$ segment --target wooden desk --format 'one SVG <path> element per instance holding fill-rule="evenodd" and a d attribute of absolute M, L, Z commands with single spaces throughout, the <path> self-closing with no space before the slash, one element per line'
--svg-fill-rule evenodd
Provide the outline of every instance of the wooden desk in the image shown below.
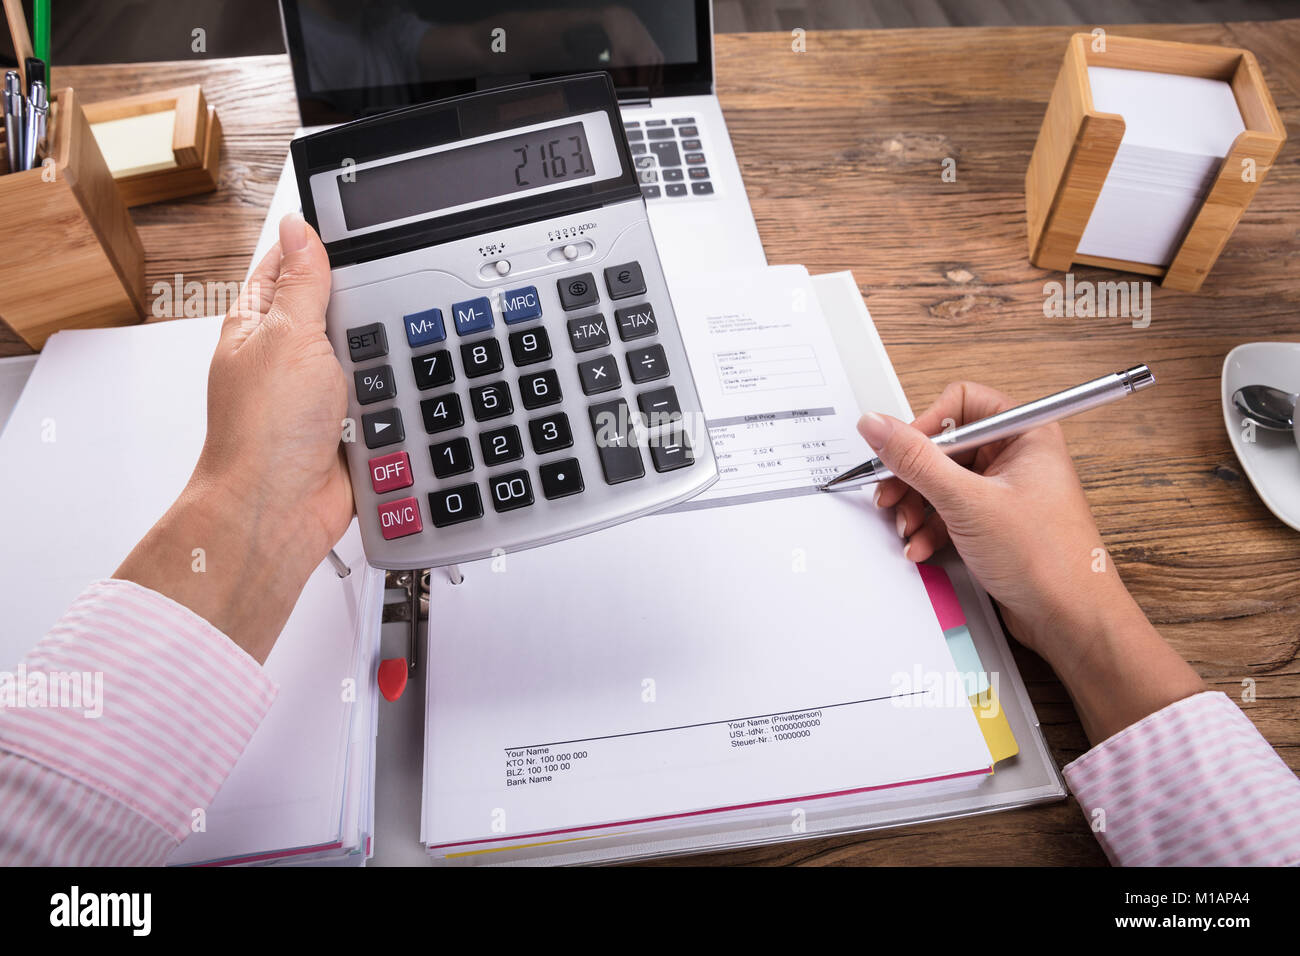
<path fill-rule="evenodd" d="M 1136 402 L 1110 406 L 1063 425 L 1110 553 L 1134 594 L 1164 635 L 1214 687 L 1240 700 L 1244 679 L 1254 679 L 1258 699 L 1244 709 L 1292 767 L 1300 767 L 1300 664 L 1300 536 L 1270 516 L 1242 475 L 1225 434 L 1217 391 L 1222 361 L 1232 347 L 1245 341 L 1300 339 L 1300 62 L 1300 20 L 1255 24 L 1119 27 L 1110 32 L 1249 48 L 1258 56 L 1291 138 L 1199 295 L 1154 290 L 1150 328 L 1135 330 L 1127 319 L 1046 319 L 1043 282 L 1060 277 L 1028 265 L 1022 179 L 1071 28 L 962 29 L 813 33 L 799 55 L 785 33 L 718 36 L 719 92 L 770 262 L 804 262 L 812 273 L 852 269 L 914 407 L 925 407 L 950 380 L 968 376 L 1026 398 L 1144 360 L 1155 369 L 1161 384 Z M 146 293 L 157 280 L 242 280 L 297 119 L 286 58 L 57 69 L 59 79 L 91 99 L 198 81 L 221 114 L 227 138 L 219 193 L 133 211 L 149 258 Z M 1074 802 L 968 820 L 689 858 L 692 863 L 1103 864 L 1104 858 Z M 1051 746 L 1062 764 L 1088 747 L 1064 690 L 1038 658 L 1022 651 L 1017 656 Z M 956 182 L 941 181 L 941 162 L 956 160 Z M 1080 268 L 1078 278 L 1121 278 L 1118 274 Z"/>

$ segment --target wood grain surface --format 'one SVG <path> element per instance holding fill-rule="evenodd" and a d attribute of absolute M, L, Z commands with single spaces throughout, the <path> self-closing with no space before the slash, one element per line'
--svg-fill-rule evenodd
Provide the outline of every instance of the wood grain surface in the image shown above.
<path fill-rule="evenodd" d="M 1127 318 L 1044 318 L 1044 282 L 1060 277 L 1027 263 L 1024 173 L 1072 27 L 820 32 L 808 33 L 805 53 L 793 53 L 788 33 L 717 36 L 718 90 L 769 261 L 804 263 L 812 273 L 852 269 L 914 408 L 922 409 L 953 379 L 974 378 L 1025 400 L 1140 361 L 1152 365 L 1160 385 L 1141 396 L 1063 423 L 1072 452 L 1108 549 L 1138 601 L 1168 640 L 1216 688 L 1240 701 L 1245 679 L 1254 680 L 1257 699 L 1242 708 L 1293 768 L 1300 767 L 1300 664 L 1300 537 L 1266 511 L 1229 446 L 1219 400 L 1220 373 L 1226 352 L 1243 342 L 1300 338 L 1300 22 L 1115 27 L 1115 34 L 1243 47 L 1256 53 L 1290 138 L 1199 294 L 1152 288 L 1151 326 L 1137 330 Z M 227 133 L 217 193 L 131 211 L 148 253 L 146 289 L 178 272 L 201 281 L 242 280 L 298 117 L 286 58 L 58 69 L 58 82 L 76 87 L 88 100 L 201 82 Z M 1073 800 L 1059 804 L 959 821 L 683 858 L 665 863 L 862 864 L 1102 864 L 1106 861 Z M 1042 661 L 1017 648 L 1017 658 L 1052 750 L 1062 764 L 1081 754 L 1088 745 L 1065 692 Z M 1077 279 L 1140 279 L 1095 268 L 1078 268 Z M 941 181 L 943 159 L 956 160 L 956 182 Z"/>

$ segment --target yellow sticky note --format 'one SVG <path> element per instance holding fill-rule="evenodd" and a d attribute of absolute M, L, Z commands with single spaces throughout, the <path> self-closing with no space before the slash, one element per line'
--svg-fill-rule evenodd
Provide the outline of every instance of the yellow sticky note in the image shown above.
<path fill-rule="evenodd" d="M 176 167 L 176 163 L 172 148 L 176 111 L 172 109 L 106 121 L 92 125 L 92 132 L 114 179 Z"/>
<path fill-rule="evenodd" d="M 993 764 L 1017 754 L 1019 749 L 1004 711 L 991 685 L 984 690 L 970 697 L 971 704 L 991 755 Z"/>

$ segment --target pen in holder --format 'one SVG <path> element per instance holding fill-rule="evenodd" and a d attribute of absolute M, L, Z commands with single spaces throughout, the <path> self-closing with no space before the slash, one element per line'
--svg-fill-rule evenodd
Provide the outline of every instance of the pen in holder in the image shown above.
<path fill-rule="evenodd" d="M 144 248 L 72 88 L 58 90 L 52 99 L 44 146 L 31 170 L 0 175 L 0 218 L 11 241 L 8 254 L 0 258 L 0 327 L 0 336 L 17 337 L 37 351 L 51 334 L 61 329 L 101 327 L 134 323 L 144 320 Z M 7 154 L 0 165 L 7 169 Z"/>

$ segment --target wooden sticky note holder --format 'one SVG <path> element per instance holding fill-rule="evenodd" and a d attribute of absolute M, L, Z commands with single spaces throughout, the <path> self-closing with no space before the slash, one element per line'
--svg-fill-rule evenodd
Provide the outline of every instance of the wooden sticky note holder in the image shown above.
<path fill-rule="evenodd" d="M 1071 37 L 1025 177 L 1030 262 L 1037 267 L 1067 272 L 1073 263 L 1130 271 L 1160 278 L 1162 286 L 1197 292 L 1280 151 L 1287 134 L 1252 53 L 1242 49 L 1080 33 Z M 1203 77 L 1229 83 L 1246 128 L 1234 142 L 1169 266 L 1077 254 L 1077 248 L 1125 132 L 1124 117 L 1094 110 L 1087 67 L 1107 67 Z M 1099 39 L 1105 49 L 1093 49 Z"/>
<path fill-rule="evenodd" d="M 0 321 L 7 325 L 33 349 L 40 350 L 48 336 L 59 329 L 100 327 L 133 323 L 144 320 L 144 250 L 139 237 L 97 145 L 72 88 L 66 88 L 54 94 L 46 139 L 46 164 L 26 171 L 0 175 L 0 218 L 8 241 L 6 254 L 0 257 Z"/>
<path fill-rule="evenodd" d="M 83 108 L 106 154 L 106 160 L 126 204 L 134 206 L 216 190 L 218 183 L 222 129 L 214 108 L 207 105 L 199 84 L 87 104 Z M 115 125 L 120 133 L 110 140 L 104 133 Z M 172 121 L 159 124 L 148 122 L 153 118 Z M 164 142 L 150 141 L 162 135 Z"/>

